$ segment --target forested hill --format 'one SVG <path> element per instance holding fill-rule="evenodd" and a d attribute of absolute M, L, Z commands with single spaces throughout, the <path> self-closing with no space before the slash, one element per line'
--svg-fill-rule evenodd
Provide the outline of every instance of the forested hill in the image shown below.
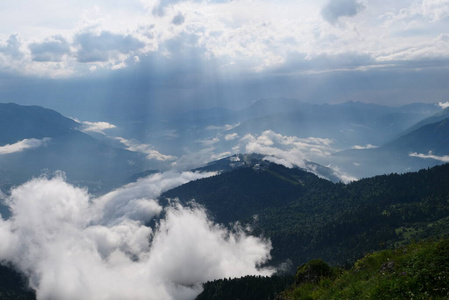
<path fill-rule="evenodd" d="M 443 165 L 413 173 L 384 175 L 365 179 L 347 185 L 335 184 L 298 169 L 290 169 L 271 163 L 265 162 L 189 183 L 167 192 L 163 196 L 171 198 L 179 197 L 182 202 L 187 202 L 193 199 L 207 208 L 216 221 L 224 223 L 239 221 L 244 225 L 250 224 L 253 229 L 252 234 L 268 236 L 273 243 L 272 262 L 275 265 L 291 260 L 293 267 L 315 258 L 320 258 L 332 264 L 345 264 L 350 263 L 372 251 L 395 245 L 415 239 L 449 234 L 449 165 Z"/>
<path fill-rule="evenodd" d="M 322 300 L 333 299 L 345 299 L 349 300 L 360 299 L 395 299 L 399 300 L 420 299 L 448 299 L 449 295 L 448 283 L 449 279 L 449 239 L 429 240 L 409 244 L 397 248 L 371 253 L 360 259 L 349 269 L 330 266 L 318 258 L 298 267 L 295 276 L 272 277 L 248 276 L 241 278 L 218 280 L 204 284 L 204 291 L 194 300 L 236 300 L 240 299 L 275 300 L 310 299 Z M 284 285 L 290 285 L 284 291 L 278 292 Z"/>

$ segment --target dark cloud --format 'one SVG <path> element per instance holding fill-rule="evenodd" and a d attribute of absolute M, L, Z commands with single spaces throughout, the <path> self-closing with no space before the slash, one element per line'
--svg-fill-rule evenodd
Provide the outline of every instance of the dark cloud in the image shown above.
<path fill-rule="evenodd" d="M 183 24 L 185 20 L 185 17 L 180 13 L 178 13 L 172 20 L 172 24 L 179 25 Z"/>
<path fill-rule="evenodd" d="M 322 9 L 321 13 L 323 18 L 331 24 L 335 24 L 340 17 L 347 16 L 349 17 L 354 16 L 364 9 L 365 9 L 365 5 L 357 0 L 330 0 L 326 6 Z"/>
<path fill-rule="evenodd" d="M 9 38 L 6 43 L 6 46 L 0 47 L 0 53 L 4 53 L 6 55 L 11 56 L 9 57 L 16 59 L 21 59 L 19 58 L 23 57 L 23 53 L 20 50 L 21 43 L 18 38 L 18 34 L 11 34 Z"/>
<path fill-rule="evenodd" d="M 68 42 L 61 36 L 53 36 L 53 37 L 41 43 L 33 43 L 28 46 L 31 51 L 32 55 L 34 61 L 42 61 L 40 62 L 52 61 L 56 62 L 61 60 L 63 56 L 70 53 L 70 46 Z"/>
<path fill-rule="evenodd" d="M 78 46 L 77 58 L 79 62 L 100 62 L 107 61 L 116 54 L 121 53 L 126 54 L 144 47 L 145 43 L 130 35 L 122 35 L 104 31 L 99 35 L 90 32 L 79 34 L 74 38 L 74 44 Z"/>

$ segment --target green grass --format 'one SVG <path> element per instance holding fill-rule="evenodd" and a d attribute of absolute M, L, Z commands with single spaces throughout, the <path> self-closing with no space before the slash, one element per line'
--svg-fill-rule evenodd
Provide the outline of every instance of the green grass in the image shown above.
<path fill-rule="evenodd" d="M 430 300 L 449 299 L 449 238 L 437 241 L 426 241 L 412 244 L 392 250 L 386 250 L 370 254 L 357 261 L 350 270 L 342 270 L 334 267 L 327 276 L 323 276 L 318 280 L 304 281 L 298 280 L 298 275 L 304 277 L 301 272 L 307 264 L 298 268 L 296 284 L 288 290 L 283 292 L 282 299 L 378 299 L 382 300 L 403 299 Z"/>

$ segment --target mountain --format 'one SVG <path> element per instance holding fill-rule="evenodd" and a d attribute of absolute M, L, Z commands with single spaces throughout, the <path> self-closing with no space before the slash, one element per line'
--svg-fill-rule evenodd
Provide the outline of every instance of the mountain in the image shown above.
<path fill-rule="evenodd" d="M 304 103 L 297 99 L 276 98 L 258 99 L 245 109 L 233 110 L 218 107 L 209 109 L 193 110 L 181 113 L 156 115 L 150 111 L 143 110 L 137 115 L 133 114 L 128 116 L 126 111 L 122 114 L 111 116 L 104 120 L 117 125 L 122 130 L 120 134 L 139 140 L 143 143 L 154 145 L 160 152 L 180 157 L 187 152 L 196 152 L 204 148 L 203 140 L 220 139 L 214 145 L 217 153 L 229 152 L 236 144 L 237 140 L 229 141 L 222 138 L 227 134 L 237 134 L 240 138 L 248 134 L 259 135 L 266 130 L 271 130 L 283 135 L 296 136 L 302 138 L 314 137 L 329 138 L 333 140 L 333 147 L 337 149 L 345 149 L 364 144 L 382 145 L 417 122 L 438 112 L 442 109 L 434 104 L 417 103 L 398 107 L 393 107 L 357 102 L 349 102 L 337 104 L 316 104 Z"/>
<path fill-rule="evenodd" d="M 250 167 L 255 169 L 260 168 L 258 169 L 265 168 L 269 163 L 270 159 L 272 156 L 253 153 L 251 154 L 238 154 L 215 161 L 209 162 L 206 166 L 195 169 L 192 171 L 209 172 L 228 172 L 237 169 L 242 168 L 246 168 Z M 311 172 L 321 178 L 329 180 L 335 183 L 340 182 L 341 180 L 332 169 L 313 162 L 308 161 L 304 161 L 305 168 L 293 167 L 307 172 Z"/>
<path fill-rule="evenodd" d="M 169 191 L 161 196 L 167 198 L 179 198 L 181 202 L 187 203 L 193 199 L 199 204 L 204 205 L 216 222 L 227 224 L 237 222 L 245 228 L 250 225 L 252 234 L 269 237 L 273 243 L 272 264 L 276 265 L 285 264 L 290 261 L 295 266 L 315 258 L 321 258 L 333 264 L 343 264 L 354 261 L 369 252 L 408 241 L 413 238 L 420 238 L 449 233 L 449 207 L 446 202 L 449 195 L 449 164 L 413 173 L 384 175 L 365 179 L 346 185 L 340 183 L 336 184 L 319 178 L 315 175 L 299 169 L 289 169 L 273 163 L 269 163 L 260 168 L 251 166 L 239 168 L 216 176 L 191 182 Z"/>
<path fill-rule="evenodd" d="M 12 103 L 8 103 L 6 104 L 0 103 L 0 145 L 11 144 L 24 139 L 32 138 L 41 139 L 47 137 L 53 137 L 65 135 L 78 128 L 79 128 L 79 124 L 73 120 L 65 117 L 55 111 L 37 106 L 23 106 Z"/>
<path fill-rule="evenodd" d="M 91 192 L 100 192 L 124 184 L 133 174 L 144 170 L 147 164 L 144 157 L 139 154 L 123 149 L 112 147 L 79 130 L 80 124 L 54 111 L 36 106 L 22 106 L 14 104 L 0 104 L 0 161 L 1 187 L 5 189 L 13 185 L 19 184 L 41 174 L 51 174 L 55 171 L 60 170 L 66 173 L 68 181 L 83 186 L 88 186 Z"/>
<path fill-rule="evenodd" d="M 442 110 L 418 122 L 400 134 L 400 136 L 405 135 L 417 129 L 426 125 L 439 122 L 445 119 L 449 118 L 449 108 L 447 108 Z"/>
<path fill-rule="evenodd" d="M 375 175 L 396 172 L 400 173 L 417 170 L 434 166 L 445 162 L 444 156 L 449 155 L 449 118 L 437 122 L 424 125 L 393 140 L 376 149 L 352 149 L 339 152 L 334 154 L 331 159 L 334 163 L 346 172 L 357 177 L 367 177 Z M 418 154 L 423 155 L 420 158 Z"/>
<path fill-rule="evenodd" d="M 356 102 L 348 102 L 340 104 L 330 105 L 326 104 L 322 105 L 302 104 L 280 99 L 278 104 L 274 100 L 257 102 L 246 110 L 246 115 L 255 116 L 244 121 L 233 130 L 240 135 L 248 133 L 259 133 L 265 130 L 271 130 L 286 135 L 298 136 L 302 138 L 313 137 L 330 138 L 334 140 L 334 146 L 338 148 L 347 148 L 357 145 L 373 144 L 378 145 L 384 143 L 422 119 L 441 109 L 433 104 L 418 104 L 399 107 L 392 107 Z M 256 111 L 266 113 L 252 113 L 252 110 Z"/>
<path fill-rule="evenodd" d="M 427 153 L 430 151 L 436 155 L 449 155 L 449 114 L 448 117 L 440 121 L 424 125 L 410 132 L 405 134 L 393 141 L 384 145 L 383 148 L 390 150 L 404 152 L 410 152 Z"/>

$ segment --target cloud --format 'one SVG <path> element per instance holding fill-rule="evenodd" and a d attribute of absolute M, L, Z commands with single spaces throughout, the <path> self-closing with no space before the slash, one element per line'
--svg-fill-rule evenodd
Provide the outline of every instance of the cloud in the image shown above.
<path fill-rule="evenodd" d="M 169 161 L 177 159 L 177 157 L 175 156 L 169 155 L 165 155 L 161 153 L 156 150 L 151 146 L 146 144 L 142 144 L 136 141 L 132 140 L 128 140 L 121 137 L 117 137 L 114 139 L 116 139 L 126 146 L 127 146 L 127 150 L 141 153 L 146 155 L 147 160 Z"/>
<path fill-rule="evenodd" d="M 173 16 L 172 23 L 172 24 L 176 25 L 180 25 L 184 23 L 185 19 L 184 15 L 182 13 L 178 13 L 174 18 Z"/>
<path fill-rule="evenodd" d="M 241 125 L 239 124 L 241 123 L 238 123 L 234 124 L 227 124 L 223 126 L 207 126 L 206 129 L 209 130 L 219 130 L 228 131 L 233 129 Z"/>
<path fill-rule="evenodd" d="M 226 141 L 230 141 L 235 139 L 238 138 L 238 134 L 236 133 L 231 133 L 233 134 L 228 134 L 224 136 L 224 138 Z"/>
<path fill-rule="evenodd" d="M 359 179 L 346 173 L 342 171 L 337 167 L 332 165 L 327 166 L 333 170 L 333 175 L 340 179 L 341 181 L 342 182 L 346 184 L 356 181 Z"/>
<path fill-rule="evenodd" d="M 51 139 L 52 138 L 45 137 L 47 138 L 39 139 L 30 138 L 32 139 L 25 139 L 16 143 L 12 144 L 8 144 L 3 146 L 0 146 L 0 155 L 21 152 L 25 150 L 36 148 L 43 146 L 46 146 L 47 144 Z"/>
<path fill-rule="evenodd" d="M 449 102 L 439 102 L 438 105 L 439 106 L 443 109 L 447 109 L 445 108 L 449 107 Z"/>
<path fill-rule="evenodd" d="M 215 148 L 211 147 L 209 148 L 205 148 L 195 152 L 189 153 L 183 155 L 177 160 L 171 164 L 171 167 L 177 170 L 189 170 L 203 166 L 209 162 L 213 160 L 216 155 L 214 154 Z"/>
<path fill-rule="evenodd" d="M 374 149 L 379 147 L 371 144 L 368 144 L 364 146 L 358 145 L 353 146 L 352 149 L 360 150 L 369 149 Z"/>
<path fill-rule="evenodd" d="M 345 16 L 349 17 L 354 16 L 361 11 L 365 9 L 365 5 L 361 2 L 357 0 L 330 0 L 323 8 L 321 11 L 322 17 L 331 24 L 335 24 L 339 18 Z"/>
<path fill-rule="evenodd" d="M 141 214 L 143 200 L 136 202 L 124 210 L 111 214 L 109 208 L 125 206 L 142 192 L 147 191 L 146 198 L 156 197 L 161 192 L 195 175 L 172 174 L 158 175 L 149 180 L 153 188 L 144 187 L 148 182 L 144 180 L 99 198 L 92 198 L 85 189 L 75 187 L 67 183 L 61 177 L 34 179 L 12 190 L 7 202 L 12 212 L 12 217 L 7 220 L 0 219 L 0 259 L 11 263 L 28 277 L 30 285 L 36 292 L 38 299 L 94 299 L 100 297 L 106 299 L 134 299 L 177 300 L 192 299 L 201 292 L 201 283 L 218 278 L 243 276 L 249 274 L 270 275 L 273 270 L 258 267 L 269 258 L 270 242 L 247 235 L 241 228 L 231 231 L 209 221 L 204 209 L 196 205 L 185 207 L 175 203 L 163 208 L 154 200 L 150 206 L 144 205 L 147 211 L 156 215 L 164 210 L 164 218 L 158 221 L 158 226 L 153 229 L 145 225 L 142 220 L 132 213 Z"/>
<path fill-rule="evenodd" d="M 202 140 L 198 140 L 195 142 L 202 144 L 204 146 L 212 146 L 212 145 L 217 143 L 221 140 L 217 137 L 213 137 L 215 138 L 210 138 Z"/>
<path fill-rule="evenodd" d="M 159 0 L 157 5 L 153 8 L 153 14 L 160 17 L 165 15 L 165 10 L 169 5 L 178 3 L 184 1 L 182 0 Z"/>
<path fill-rule="evenodd" d="M 48 61 L 57 62 L 61 61 L 62 57 L 69 54 L 71 52 L 69 43 L 61 36 L 54 36 L 41 43 L 30 43 L 29 47 L 34 61 L 46 62 Z"/>
<path fill-rule="evenodd" d="M 74 45 L 78 47 L 77 58 L 79 62 L 105 62 L 116 57 L 120 54 L 129 54 L 144 47 L 145 45 L 142 41 L 130 35 L 122 35 L 106 31 L 102 31 L 99 35 L 89 32 L 79 34 L 74 37 Z"/>
<path fill-rule="evenodd" d="M 94 122 L 85 121 L 81 122 L 83 126 L 82 129 L 84 131 L 91 132 L 95 132 L 99 133 L 104 134 L 104 130 L 117 128 L 116 127 L 116 126 L 110 123 L 106 122 Z"/>
<path fill-rule="evenodd" d="M 449 163 L 449 155 L 439 156 L 432 154 L 432 153 L 430 150 L 428 154 L 423 154 L 414 152 L 409 154 L 410 157 L 415 157 L 425 159 L 431 159 L 436 160 L 447 163 L 448 161 Z"/>
<path fill-rule="evenodd" d="M 20 42 L 17 34 L 13 34 L 11 35 L 10 35 L 7 41 L 5 46 L 0 46 L 0 53 L 2 53 L 14 59 L 19 59 L 23 57 L 23 53 L 20 50 L 21 42 Z"/>
<path fill-rule="evenodd" d="M 314 167 L 307 163 L 309 161 L 314 161 L 317 159 L 329 156 L 334 151 L 331 146 L 333 142 L 330 139 L 313 137 L 305 138 L 300 138 L 293 136 L 284 136 L 273 131 L 268 130 L 257 136 L 249 134 L 240 139 L 238 149 L 234 150 L 245 153 L 257 153 L 267 155 L 265 159 L 285 166 L 290 168 L 294 166 L 298 166 L 315 174 L 321 176 Z"/>

